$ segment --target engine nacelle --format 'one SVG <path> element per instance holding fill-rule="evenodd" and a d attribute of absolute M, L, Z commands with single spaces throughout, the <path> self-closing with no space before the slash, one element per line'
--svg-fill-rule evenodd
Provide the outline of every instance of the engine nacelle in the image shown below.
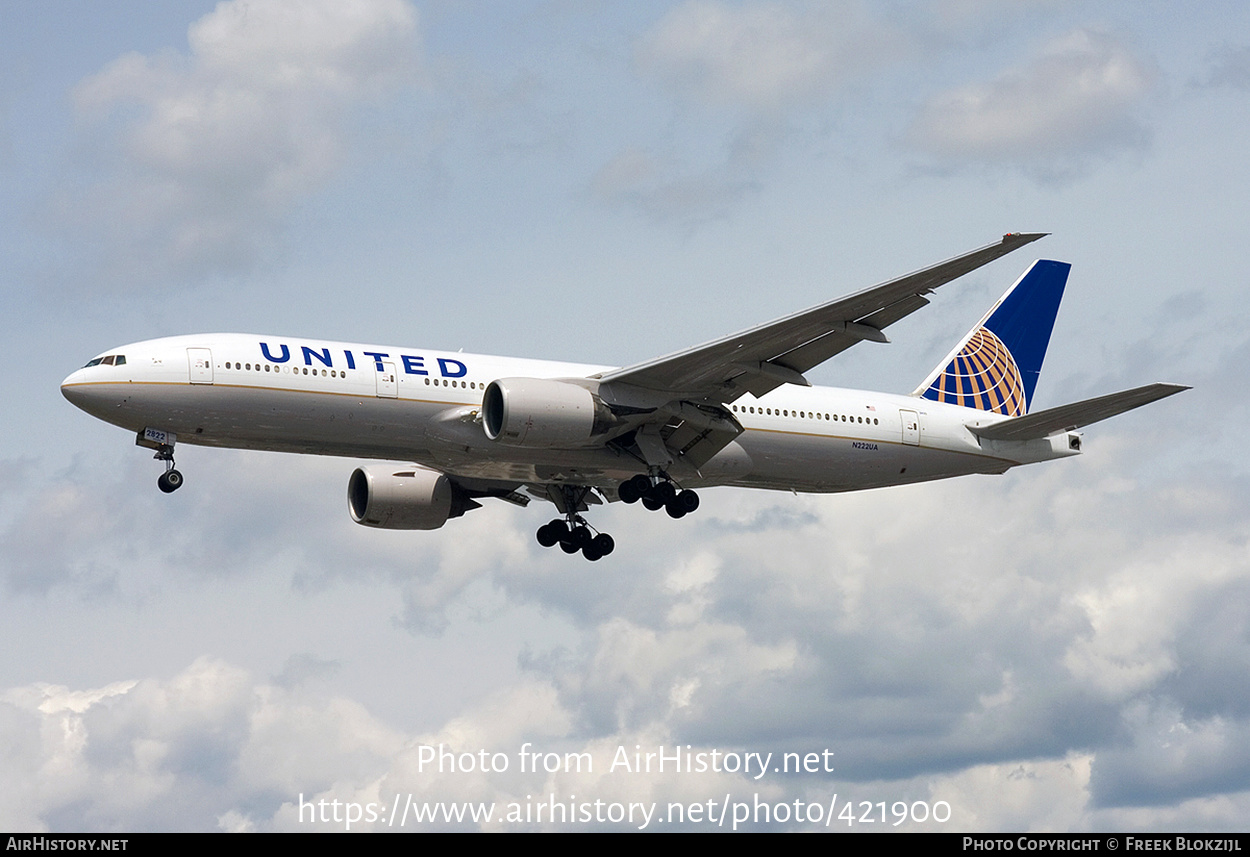
<path fill-rule="evenodd" d="M 365 526 L 387 529 L 439 529 L 455 513 L 456 487 L 445 474 L 419 467 L 372 467 L 359 467 L 350 476 L 348 488 L 349 510 L 354 521 Z"/>
<path fill-rule="evenodd" d="M 482 421 L 486 436 L 491 440 L 506 444 L 536 448 L 549 448 L 575 446 L 606 430 L 611 418 L 610 412 L 589 390 L 572 383 L 545 379 L 523 378 L 506 378 L 490 382 L 483 396 Z"/>

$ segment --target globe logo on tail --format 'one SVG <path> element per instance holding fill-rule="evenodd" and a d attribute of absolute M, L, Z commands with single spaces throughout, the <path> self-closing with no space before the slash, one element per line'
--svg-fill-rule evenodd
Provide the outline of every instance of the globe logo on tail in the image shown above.
<path fill-rule="evenodd" d="M 923 396 L 936 401 L 993 412 L 1009 416 L 1019 416 L 1026 413 L 1027 405 L 1022 377 L 1015 360 L 1006 346 L 996 335 L 984 326 L 975 332 L 942 373 L 938 375 Z"/>

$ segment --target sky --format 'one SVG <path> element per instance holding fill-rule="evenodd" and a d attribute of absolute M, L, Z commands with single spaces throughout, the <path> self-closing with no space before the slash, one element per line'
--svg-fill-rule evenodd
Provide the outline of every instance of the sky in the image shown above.
<path fill-rule="evenodd" d="M 739 830 L 1243 831 L 1250 814 L 1250 483 L 1246 461 L 1250 162 L 1250 7 L 1240 3 L 738 2 L 615 3 L 338 0 L 135 3 L 0 2 L 0 323 L 7 349 L 0 478 L 0 829 L 51 831 L 345 830 L 402 830 L 639 829 L 631 805 L 703 807 L 646 829 L 714 830 L 725 802 L 751 808 Z M 1010 230 L 1052 235 L 943 289 L 928 308 L 810 373 L 816 383 L 909 393 L 1036 255 L 1074 265 L 1033 406 L 1046 407 L 1161 380 L 1193 390 L 1085 430 L 1083 456 L 1006 473 L 830 497 L 711 488 L 697 513 L 678 522 L 617 504 L 594 512 L 618 550 L 597 564 L 539 547 L 533 535 L 552 510 L 490 503 L 434 532 L 376 532 L 351 523 L 343 498 L 354 460 L 180 447 L 181 492 L 157 492 L 159 465 L 125 433 L 73 409 L 57 385 L 91 357 L 123 343 L 190 332 L 242 331 L 625 366 L 772 319 L 991 242 Z M 394 822 L 393 806 L 493 805 L 493 817 Z M 678 747 L 715 770 L 636 770 L 621 759 Z M 801 772 L 751 769 L 767 753 L 822 760 Z M 592 817 L 552 821 L 550 804 L 589 805 Z"/>

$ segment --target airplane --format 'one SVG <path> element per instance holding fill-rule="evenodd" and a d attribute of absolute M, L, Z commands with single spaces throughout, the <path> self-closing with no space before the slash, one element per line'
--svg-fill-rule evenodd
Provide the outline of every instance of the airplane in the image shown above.
<path fill-rule="evenodd" d="M 167 337 L 108 349 L 63 380 L 62 395 L 86 413 L 128 430 L 166 466 L 157 483 L 168 494 L 184 484 L 173 458 L 176 443 L 409 462 L 357 466 L 348 480 L 349 513 L 356 523 L 374 528 L 433 530 L 494 498 L 525 506 L 534 498 L 552 502 L 559 516 L 537 530 L 538 543 L 595 561 L 614 552 L 613 537 L 590 526 L 585 516 L 591 505 L 620 501 L 681 518 L 700 507 L 699 488 L 727 486 L 823 493 L 851 491 L 976 474 L 999 474 L 1019 465 L 1079 455 L 1082 435 L 1075 430 L 1190 388 L 1160 382 L 1032 413 L 1029 409 L 1070 269 L 1068 262 L 1036 260 L 910 395 L 811 386 L 804 373 L 860 342 L 888 343 L 884 328 L 923 307 L 935 289 L 1046 235 L 1010 232 L 997 242 L 876 286 L 707 343 L 622 368 L 261 335 L 215 334 Z"/>

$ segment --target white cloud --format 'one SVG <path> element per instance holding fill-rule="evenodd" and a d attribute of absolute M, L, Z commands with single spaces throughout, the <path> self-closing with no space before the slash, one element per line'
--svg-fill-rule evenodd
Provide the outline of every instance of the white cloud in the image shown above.
<path fill-rule="evenodd" d="M 1091 788 L 1097 804 L 1111 807 L 1167 805 L 1189 798 L 1234 793 L 1245 789 L 1247 771 L 1250 767 L 1250 721 L 1217 716 L 1204 718 L 1190 717 L 1172 700 L 1145 697 L 1126 707 L 1123 714 L 1123 734 L 1127 741 L 1107 747 L 1097 755 L 1092 771 Z"/>
<path fill-rule="evenodd" d="M 839 782 L 940 780 L 979 765 L 1048 764 L 1078 751 L 1094 757 L 1097 803 L 1083 786 L 1071 806 L 1175 797 L 1148 759 L 1157 720 L 1127 716 L 1146 699 L 1169 699 L 1194 731 L 1212 737 L 1240 735 L 1250 720 L 1250 696 L 1240 689 L 1250 653 L 1241 641 L 1250 611 L 1232 609 L 1249 583 L 1242 495 L 1195 479 L 1143 484 L 1141 452 L 1164 439 L 1152 434 L 1128 441 L 1100 432 L 1082 460 L 1024 469 L 1009 475 L 826 498 L 711 490 L 698 514 L 679 522 L 617 505 L 594 510 L 592 521 L 617 536 L 618 553 L 591 568 L 533 542 L 534 515 L 495 503 L 430 534 L 378 533 L 349 524 L 340 505 L 342 465 L 317 459 L 209 450 L 204 456 L 234 456 L 238 465 L 202 472 L 192 494 L 129 504 L 126 517 L 93 520 L 121 488 L 57 482 L 32 488 L 29 506 L 8 537 L 41 521 L 80 521 L 87 540 L 111 545 L 110 531 L 154 534 L 102 552 L 119 569 L 118 589 L 129 597 L 164 577 L 175 601 L 191 597 L 180 579 L 189 572 L 213 589 L 216 564 L 249 568 L 240 584 L 264 578 L 281 590 L 295 579 L 300 594 L 273 627 L 288 627 L 313 606 L 309 592 L 361 587 L 409 628 L 475 636 L 518 605 L 569 624 L 557 648 L 518 652 L 520 667 L 488 701 L 454 712 L 432 736 L 459 745 L 506 749 L 537 736 L 571 749 L 647 735 L 695 744 L 781 750 L 821 742 L 838 750 Z M 134 748 L 113 773 L 133 784 L 132 805 L 161 804 L 182 780 L 213 791 L 207 804 L 226 826 L 268 823 L 237 794 L 373 792 L 409 739 L 380 727 L 364 705 L 348 700 L 300 702 L 305 686 L 342 685 L 352 668 L 304 655 L 266 684 L 217 666 L 192 670 L 197 679 L 140 684 L 120 695 L 151 710 L 103 733 L 129 729 Z M 1217 773 L 1202 773 L 1212 755 L 1195 747 L 1169 761 L 1168 780 L 1187 783 L 1182 798 L 1214 798 L 1247 769 L 1234 753 Z M 120 694 L 57 692 L 86 711 L 69 732 L 90 747 L 119 745 L 101 734 Z M 292 561 L 272 561 L 264 535 L 279 543 L 316 543 Z M 79 539 L 70 537 L 45 572 L 72 565 Z M 511 795 L 526 787 L 487 779 L 474 788 Z M 65 574 L 54 590 L 90 588 L 90 577 Z M 986 806 L 985 819 L 1015 817 L 1007 807 Z M 15 555 L 36 571 L 41 547 Z M 29 713 L 9 723 L 19 736 L 30 730 Z M 45 794 L 59 794 L 78 780 L 67 776 Z M 38 815 L 51 825 L 63 816 L 44 807 Z M 341 654 L 304 639 L 305 650 Z M 147 485 L 147 459 L 134 463 Z M 177 712 L 206 711 L 198 722 Z"/>
<path fill-rule="evenodd" d="M 950 830 L 987 832 L 1002 831 L 1032 832 L 1079 830 L 1087 827 L 1091 755 L 1072 753 L 1062 758 L 1046 760 L 1011 761 L 1000 764 L 974 766 L 949 776 L 938 777 L 931 781 L 929 788 L 933 801 L 944 800 L 957 810 L 957 817 Z"/>
<path fill-rule="evenodd" d="M 292 209 L 322 185 L 341 161 L 348 134 L 346 118 L 352 108 L 414 78 L 418 63 L 417 14 L 404 0 L 363 0 L 290 4 L 268 0 L 232 0 L 190 26 L 188 54 L 124 55 L 76 87 L 75 104 L 97 141 L 112 141 L 112 149 L 91 143 L 102 159 L 105 177 L 89 186 L 83 199 L 65 200 L 63 214 L 76 232 L 103 247 L 114 276 L 144 283 L 163 275 L 194 275 L 248 266 L 265 255 Z"/>
<path fill-rule="evenodd" d="M 897 37 L 887 26 L 871 20 L 858 3 L 784 5 L 776 3 L 729 4 L 710 0 L 689 0 L 670 11 L 643 40 L 638 51 L 641 65 L 684 92 L 715 103 L 726 103 L 766 111 L 786 107 L 801 99 L 828 94 L 882 60 L 890 52 Z"/>
<path fill-rule="evenodd" d="M 1154 83 L 1150 65 L 1107 34 L 1081 29 L 1053 41 L 1027 66 L 1006 72 L 991 82 L 966 86 L 929 99 L 910 130 L 911 143 L 942 161 L 1015 164 L 1055 172 L 1075 169 L 1086 157 L 1142 145 L 1148 135 L 1139 112 Z"/>
<path fill-rule="evenodd" d="M 248 806 L 279 803 L 268 795 L 288 796 L 293 788 L 321 789 L 343 777 L 360 776 L 397 754 L 402 746 L 397 736 L 348 700 L 309 697 L 254 682 L 246 671 L 219 661 L 200 659 L 166 682 L 152 679 L 122 681 L 97 690 L 77 691 L 43 685 L 12 689 L 0 697 L 0 711 L 6 712 L 4 743 L 17 739 L 26 750 L 0 773 L 0 792 L 15 798 L 0 805 L 0 824 L 9 829 L 216 829 L 220 819 L 231 828 L 249 824 Z M 31 742 L 29 724 L 38 723 L 39 739 Z"/>
<path fill-rule="evenodd" d="M 624 801 L 704 801 L 712 795 L 760 793 L 767 801 L 819 800 L 833 792 L 874 800 L 946 800 L 957 812 L 957 829 L 1084 829 L 1131 817 L 1132 807 L 1184 798 L 1190 811 L 1172 820 L 1202 819 L 1208 828 L 1232 824 L 1239 803 L 1232 797 L 1250 762 L 1238 751 L 1250 722 L 1245 701 L 1212 693 L 1244 671 L 1237 660 L 1205 673 L 1244 634 L 1245 612 L 1220 617 L 1221 635 L 1205 635 L 1213 607 L 1235 601 L 1248 582 L 1243 535 L 1219 515 L 1198 531 L 1179 499 L 1191 490 L 1147 488 L 1124 472 L 1137 446 L 1092 443 L 1086 460 L 1013 474 L 828 499 L 710 491 L 697 515 L 679 522 L 622 508 L 599 509 L 595 519 L 618 534 L 619 553 L 588 572 L 499 523 L 523 516 L 509 509 L 476 520 L 505 535 L 503 553 L 430 553 L 419 573 L 423 615 L 443 615 L 465 599 L 464 577 L 483 577 L 509 603 L 533 602 L 576 623 L 582 645 L 524 657 L 523 674 L 419 734 L 390 728 L 352 698 L 319 694 L 287 676 L 267 682 L 219 660 L 200 660 L 168 680 L 144 678 L 86 690 L 29 686 L 11 689 L 0 704 L 0 745 L 10 746 L 0 794 L 34 782 L 9 811 L 27 827 L 183 826 L 210 829 L 299 829 L 297 798 L 391 802 L 397 793 L 427 800 L 520 801 L 549 794 Z M 751 780 L 739 774 L 683 777 L 606 775 L 616 746 L 768 751 L 834 749 L 837 769 L 831 776 Z M 599 766 L 593 773 L 432 774 L 418 769 L 421 744 L 514 754 L 528 740 L 540 751 L 591 753 Z M 331 567 L 349 555 L 398 572 L 372 578 L 404 595 L 414 550 L 398 538 L 366 554 L 328 537 L 323 521 L 301 510 L 320 532 Z M 1209 492 L 1197 506 L 1238 506 L 1238 498 Z M 1220 710 L 1186 715 L 1192 699 L 1214 700 Z M 200 524 L 213 530 L 214 506 L 207 505 Z M 462 540 L 449 529 L 440 543 Z"/>
<path fill-rule="evenodd" d="M 672 9 L 635 43 L 636 65 L 646 75 L 660 80 L 684 103 L 680 124 L 689 130 L 698 127 L 697 145 L 628 145 L 605 163 L 590 180 L 590 192 L 600 201 L 632 208 L 662 222 L 674 222 L 688 229 L 724 217 L 765 186 L 764 172 L 779 161 L 783 148 L 803 134 L 792 125 L 795 115 L 811 108 L 823 109 L 851 84 L 882 65 L 899 58 L 906 38 L 896 28 L 872 17 L 860 2 L 779 4 L 766 2 L 728 3 L 711 0 L 689 0 Z M 692 105 L 709 106 L 705 111 L 683 109 Z"/>

